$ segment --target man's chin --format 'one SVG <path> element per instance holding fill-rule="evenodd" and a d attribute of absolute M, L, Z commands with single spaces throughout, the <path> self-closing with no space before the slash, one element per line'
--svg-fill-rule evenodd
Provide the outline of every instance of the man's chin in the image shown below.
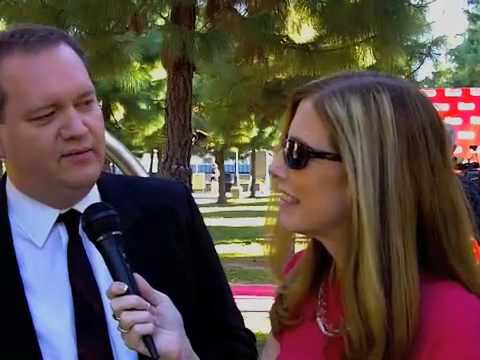
<path fill-rule="evenodd" d="M 79 190 L 86 189 L 90 189 L 97 181 L 100 176 L 101 171 L 93 171 L 89 172 L 86 172 L 82 174 L 76 174 L 71 176 L 64 179 L 67 186 L 72 189 Z"/>

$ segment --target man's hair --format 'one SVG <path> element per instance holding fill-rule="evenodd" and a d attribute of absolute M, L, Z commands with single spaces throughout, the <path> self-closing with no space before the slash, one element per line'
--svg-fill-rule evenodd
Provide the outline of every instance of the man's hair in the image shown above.
<path fill-rule="evenodd" d="M 33 54 L 64 44 L 70 47 L 80 58 L 87 67 L 85 54 L 76 40 L 66 32 L 55 27 L 35 24 L 19 24 L 11 27 L 0 33 L 0 67 L 4 59 L 16 53 Z M 4 86 L 7 85 L 0 82 L 0 122 L 4 120 L 3 115 L 7 100 L 7 95 Z"/>

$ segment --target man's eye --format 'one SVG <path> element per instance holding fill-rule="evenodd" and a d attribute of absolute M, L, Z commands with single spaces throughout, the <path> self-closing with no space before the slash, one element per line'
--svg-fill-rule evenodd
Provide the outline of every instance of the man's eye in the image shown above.
<path fill-rule="evenodd" d="M 96 100 L 94 99 L 88 99 L 83 101 L 78 104 L 79 107 L 87 108 L 91 108 L 92 107 L 96 104 Z"/>
<path fill-rule="evenodd" d="M 55 111 L 50 111 L 50 112 L 33 117 L 31 120 L 36 121 L 46 120 L 52 117 L 55 113 Z"/>

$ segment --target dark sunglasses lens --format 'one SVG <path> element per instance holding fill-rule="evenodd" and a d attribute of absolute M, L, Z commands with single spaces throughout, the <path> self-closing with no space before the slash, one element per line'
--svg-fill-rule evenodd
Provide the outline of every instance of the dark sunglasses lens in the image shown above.
<path fill-rule="evenodd" d="M 300 143 L 291 140 L 287 140 L 285 144 L 284 153 L 285 161 L 288 167 L 292 169 L 297 169 L 297 170 L 305 168 L 308 162 L 309 158 L 307 153 Z"/>

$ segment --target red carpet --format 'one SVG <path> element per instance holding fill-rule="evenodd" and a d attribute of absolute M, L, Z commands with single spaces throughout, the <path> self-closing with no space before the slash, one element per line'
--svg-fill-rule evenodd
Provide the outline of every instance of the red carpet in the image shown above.
<path fill-rule="evenodd" d="M 273 297 L 275 293 L 275 286 L 270 284 L 230 284 L 234 296 L 260 296 Z"/>

